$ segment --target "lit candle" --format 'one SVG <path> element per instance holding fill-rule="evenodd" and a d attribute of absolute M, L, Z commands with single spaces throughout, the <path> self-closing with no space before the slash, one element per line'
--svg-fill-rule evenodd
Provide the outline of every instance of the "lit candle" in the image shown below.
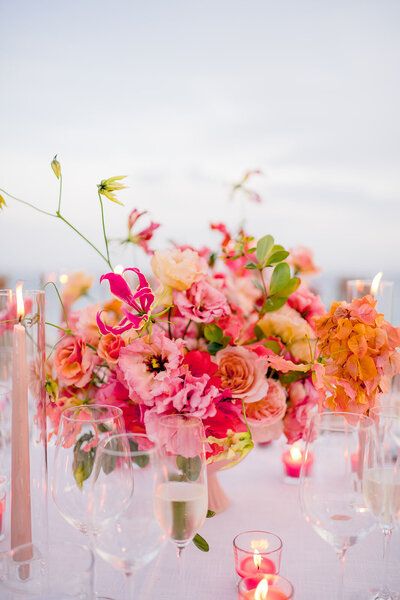
<path fill-rule="evenodd" d="M 284 452 L 282 456 L 282 461 L 284 466 L 284 470 L 287 477 L 294 478 L 299 478 L 302 465 L 304 459 L 304 455 L 301 449 L 297 446 L 293 445 L 290 449 Z M 313 462 L 313 455 L 309 452 L 306 458 L 304 463 L 305 467 L 305 475 L 309 474 L 311 470 Z"/>
<path fill-rule="evenodd" d="M 270 559 L 263 555 L 255 548 L 253 555 L 245 557 L 237 566 L 237 572 L 239 576 L 243 578 L 248 577 L 259 574 L 276 574 L 276 567 L 274 562 Z"/>
<path fill-rule="evenodd" d="M 239 594 L 239 600 L 290 600 L 293 596 L 293 587 L 287 580 L 278 576 L 268 575 L 264 576 L 242 579 L 238 586 Z"/>
<path fill-rule="evenodd" d="M 22 284 L 18 284 L 16 290 L 18 324 L 14 324 L 13 333 L 12 391 L 12 412 L 11 445 L 12 460 L 11 469 L 11 547 L 14 548 L 23 544 L 30 544 L 32 540 L 31 525 L 30 469 L 29 442 L 28 399 L 28 370 L 26 356 L 26 332 L 22 321 L 25 311 L 22 290 Z"/>

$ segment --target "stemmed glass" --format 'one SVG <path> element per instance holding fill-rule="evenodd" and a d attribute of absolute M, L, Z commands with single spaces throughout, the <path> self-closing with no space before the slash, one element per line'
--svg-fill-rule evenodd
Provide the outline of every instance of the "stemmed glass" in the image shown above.
<path fill-rule="evenodd" d="M 134 599 L 134 573 L 152 561 L 158 553 L 164 540 L 164 535 L 155 517 L 153 504 L 157 458 L 157 450 L 155 444 L 144 434 L 129 433 L 111 436 L 100 443 L 98 447 L 91 490 L 91 510 L 94 520 L 98 521 L 98 514 L 108 514 L 112 507 L 117 485 L 121 477 L 132 480 L 134 487 L 134 493 L 128 497 L 125 509 L 118 517 L 107 521 L 93 538 L 93 545 L 98 555 L 115 568 L 124 572 L 126 576 L 126 598 L 130 600 Z"/>
<path fill-rule="evenodd" d="M 352 467 L 352 456 L 358 451 L 362 456 L 365 448 L 374 432 L 374 424 L 370 418 L 357 414 L 323 412 L 312 417 L 306 432 L 306 446 L 300 480 L 300 501 L 303 514 L 305 518 L 319 535 L 333 547 L 341 563 L 341 576 L 338 592 L 338 599 L 342 600 L 344 592 L 344 565 L 346 552 L 349 548 L 367 535 L 374 528 L 374 518 L 365 505 L 359 471 Z M 310 456 L 314 464 L 311 470 L 304 468 Z"/>
<path fill-rule="evenodd" d="M 400 519 L 400 405 L 397 403 L 392 405 L 377 407 L 370 410 L 370 416 L 376 425 L 376 436 L 370 438 L 366 450 L 364 460 L 363 489 L 366 502 L 375 517 L 383 533 L 383 572 L 382 585 L 379 591 L 374 594 L 374 600 L 392 600 L 398 596 L 390 591 L 387 582 L 387 572 L 390 543 L 393 531 Z"/>
<path fill-rule="evenodd" d="M 206 438 L 202 421 L 198 418 L 181 414 L 161 416 L 157 425 L 157 439 L 159 447 L 159 463 L 157 471 L 157 480 L 154 503 L 157 518 L 166 535 L 176 545 L 182 592 L 183 597 L 185 589 L 184 572 L 182 561 L 182 554 L 184 550 L 204 523 L 207 514 L 208 499 L 205 443 Z"/>

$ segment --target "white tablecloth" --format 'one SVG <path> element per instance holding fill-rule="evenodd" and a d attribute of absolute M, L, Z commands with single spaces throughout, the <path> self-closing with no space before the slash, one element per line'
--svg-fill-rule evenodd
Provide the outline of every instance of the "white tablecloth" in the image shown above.
<path fill-rule="evenodd" d="M 298 486 L 284 483 L 280 458 L 282 447 L 278 442 L 268 447 L 257 448 L 238 466 L 219 474 L 220 481 L 233 502 L 226 512 L 206 521 L 201 533 L 210 544 L 210 553 L 202 553 L 192 545 L 186 550 L 187 600 L 237 600 L 233 558 L 232 541 L 235 535 L 244 530 L 259 529 L 271 531 L 278 534 L 283 540 L 283 549 L 281 573 L 294 584 L 296 600 L 332 600 L 336 598 L 339 569 L 338 561 L 332 548 L 314 532 L 301 515 L 298 498 Z M 380 531 L 376 531 L 350 549 L 348 553 L 345 578 L 346 600 L 369 599 L 368 591 L 380 582 L 382 541 Z M 136 575 L 137 589 L 134 600 L 174 600 L 179 597 L 177 593 L 177 581 L 178 575 L 175 551 L 172 544 L 167 544 L 152 564 Z M 124 600 L 124 578 L 98 557 L 96 569 L 96 584 L 97 592 L 118 600 Z M 65 523 L 50 499 L 51 537 L 83 542 L 84 536 Z M 392 587 L 400 591 L 400 536 L 397 531 L 394 535 L 389 573 Z"/>
<path fill-rule="evenodd" d="M 236 579 L 233 559 L 232 540 L 238 532 L 254 529 L 268 530 L 278 534 L 283 540 L 281 573 L 294 584 L 296 600 L 332 600 L 336 599 L 339 570 L 338 561 L 332 548 L 319 537 L 304 520 L 301 514 L 298 499 L 298 486 L 284 483 L 280 457 L 283 448 L 278 442 L 269 447 L 257 448 L 238 466 L 219 474 L 220 481 L 233 502 L 226 512 L 206 521 L 201 533 L 210 543 L 210 553 L 202 553 L 191 544 L 186 551 L 185 561 L 186 579 L 186 600 L 237 600 Z M 348 551 L 345 580 L 345 600 L 370 599 L 369 590 L 379 584 L 382 565 L 381 555 L 382 541 L 380 531 L 376 531 Z M 152 564 L 137 574 L 134 600 L 180 600 L 177 563 L 174 547 L 168 542 Z M 97 557 L 96 566 L 96 590 L 98 594 L 117 600 L 125 600 L 124 576 Z M 74 541 L 85 544 L 85 537 L 64 521 L 50 497 L 50 539 Z M 400 534 L 396 531 L 393 541 L 389 574 L 392 588 L 400 591 Z M 6 539 L 0 546 L 3 550 L 10 541 Z M 0 600 L 4 597 L 0 589 Z"/>

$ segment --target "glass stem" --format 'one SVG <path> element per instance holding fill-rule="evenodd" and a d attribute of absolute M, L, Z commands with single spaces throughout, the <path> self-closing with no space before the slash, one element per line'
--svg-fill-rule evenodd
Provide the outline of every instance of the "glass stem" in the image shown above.
<path fill-rule="evenodd" d="M 125 594 L 126 600 L 135 600 L 135 595 L 134 597 L 135 589 L 135 584 L 133 574 L 130 572 L 125 572 L 125 583 L 126 581 L 125 590 Z"/>
<path fill-rule="evenodd" d="M 338 589 L 337 600 L 343 600 L 344 598 L 344 585 L 345 563 L 345 558 L 347 550 L 347 548 L 343 548 L 339 550 L 337 550 L 338 559 L 339 557 L 340 569 L 339 584 Z"/>
<path fill-rule="evenodd" d="M 181 598 L 182 600 L 186 600 L 186 587 L 185 566 L 185 559 L 184 561 L 185 552 L 184 554 L 185 547 L 179 547 L 178 545 L 177 549 L 178 569 L 179 590 L 178 598 Z"/>
<path fill-rule="evenodd" d="M 382 581 L 382 585 L 381 589 L 379 593 L 379 600 L 390 600 L 390 593 L 387 582 L 388 582 L 388 566 L 389 558 L 390 544 L 392 537 L 392 528 L 383 528 L 383 566 Z"/>

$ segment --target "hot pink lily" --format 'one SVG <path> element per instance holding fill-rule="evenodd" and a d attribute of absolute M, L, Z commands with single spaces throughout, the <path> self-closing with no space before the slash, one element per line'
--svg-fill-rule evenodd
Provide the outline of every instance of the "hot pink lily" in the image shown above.
<path fill-rule="evenodd" d="M 119 335 L 131 329 L 140 329 L 149 319 L 151 308 L 154 302 L 155 297 L 146 278 L 138 268 L 125 268 L 122 274 L 117 274 L 112 272 L 104 274 L 99 281 L 108 280 L 111 293 L 118 298 L 123 301 L 125 306 L 121 309 L 124 315 L 118 325 L 114 326 L 109 325 L 104 322 L 101 317 L 102 311 L 97 312 L 97 322 L 100 332 L 104 335 L 111 333 L 115 335 Z M 136 274 L 138 278 L 138 285 L 135 291 L 131 290 L 127 282 L 123 276 L 124 272 L 132 272 Z M 133 313 L 129 308 L 133 309 Z"/>

